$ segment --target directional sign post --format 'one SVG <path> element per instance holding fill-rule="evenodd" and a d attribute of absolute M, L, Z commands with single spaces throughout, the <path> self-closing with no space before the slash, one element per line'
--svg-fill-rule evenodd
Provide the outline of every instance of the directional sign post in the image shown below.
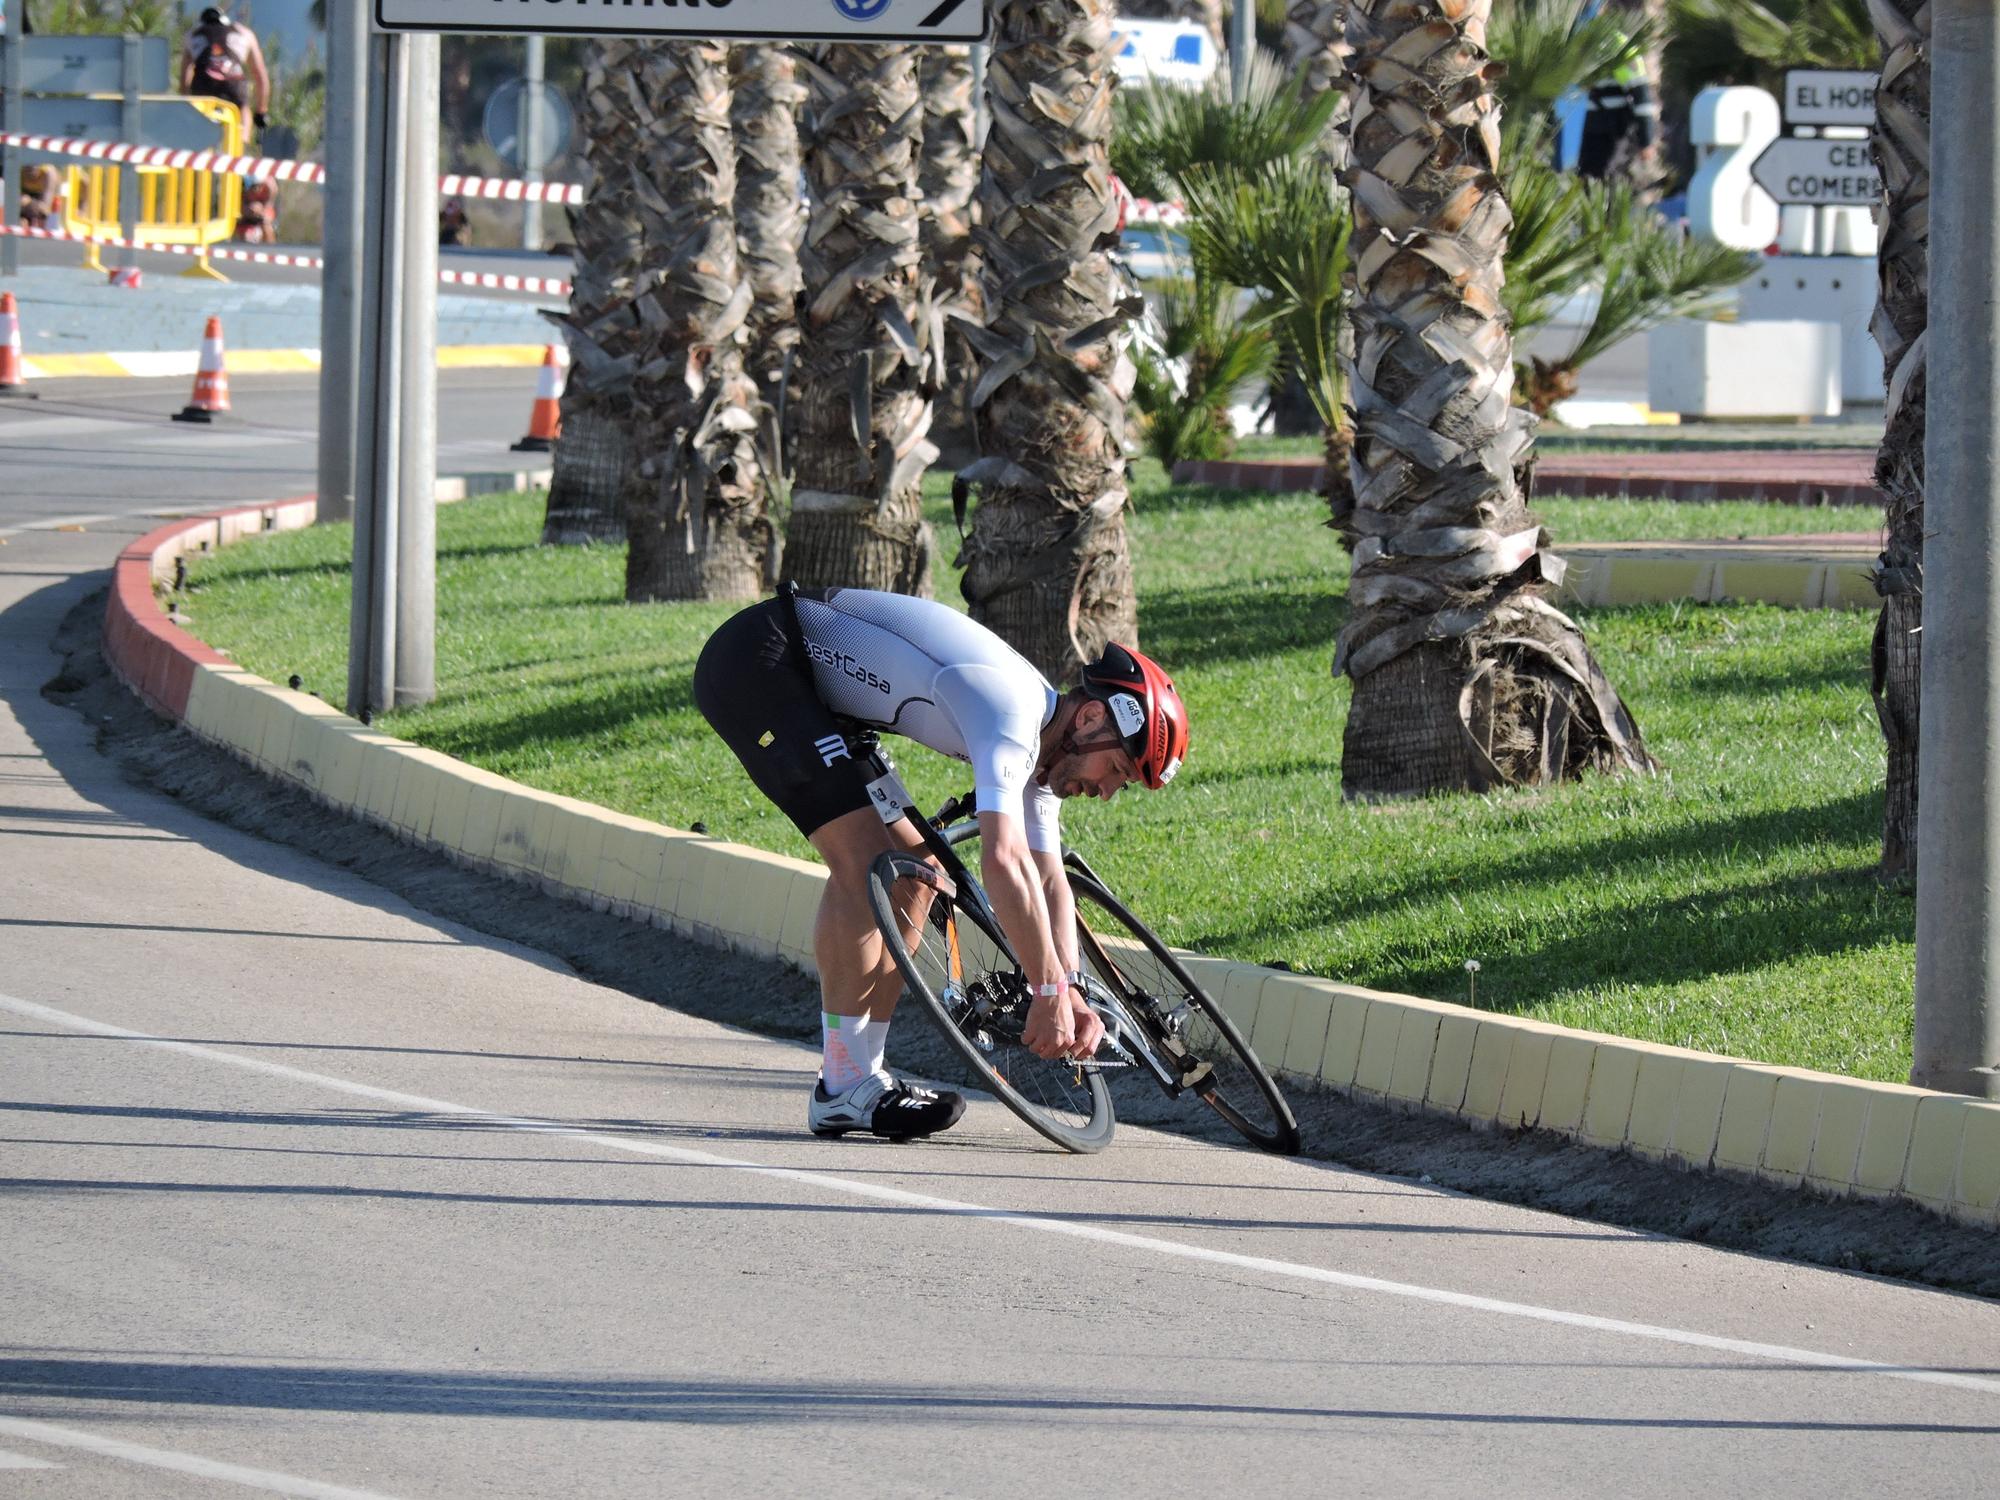
<path fill-rule="evenodd" d="M 387 30 L 600 34 L 667 37 L 690 35 L 731 40 L 822 41 L 858 43 L 969 43 L 981 40 L 985 27 L 985 0 L 677 0 L 629 0 L 618 6 L 539 4 L 530 9 L 504 0 L 375 0 L 376 27 Z"/>
<path fill-rule="evenodd" d="M 1879 75 L 1867 70 L 1804 69 L 1787 71 L 1784 76 L 1783 115 L 1787 126 L 1873 126 L 1875 112 L 1874 97 Z"/>
<path fill-rule="evenodd" d="M 1752 164 L 1752 179 L 1780 204 L 1826 207 L 1870 207 L 1878 201 L 1883 190 L 1869 140 L 1844 138 L 1780 138 L 1772 142 Z"/>

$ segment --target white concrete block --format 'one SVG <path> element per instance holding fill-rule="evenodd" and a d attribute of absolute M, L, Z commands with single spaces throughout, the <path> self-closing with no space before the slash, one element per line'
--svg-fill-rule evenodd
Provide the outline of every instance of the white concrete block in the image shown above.
<path fill-rule="evenodd" d="M 1653 410 L 1689 416 L 1759 418 L 1794 416 L 1837 416 L 1841 411 L 1840 324 L 1830 321 L 1771 321 L 1726 323 L 1678 319 L 1655 330 L 1649 339 L 1649 401 Z"/>
<path fill-rule="evenodd" d="M 1883 357 L 1869 330 L 1877 300 L 1877 261 L 1872 255 L 1786 255 L 1767 258 L 1753 275 L 1738 287 L 1738 317 L 1743 322 L 1777 320 L 1836 321 L 1840 325 L 1841 397 L 1846 403 L 1881 403 L 1885 397 Z M 1817 214 L 1855 213 L 1851 210 L 1813 210 Z"/>

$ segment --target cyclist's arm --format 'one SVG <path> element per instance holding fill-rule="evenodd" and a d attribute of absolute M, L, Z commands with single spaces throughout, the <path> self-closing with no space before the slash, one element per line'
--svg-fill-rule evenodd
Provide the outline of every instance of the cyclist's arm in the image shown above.
<path fill-rule="evenodd" d="M 1103 1023 L 1066 981 L 1066 970 L 1074 964 L 1074 922 L 1065 883 L 1060 901 L 1064 915 L 1060 928 L 1052 924 L 1045 855 L 1029 849 L 1021 823 L 1005 813 L 980 812 L 982 874 L 990 902 L 1035 991 L 1023 1040 L 1038 1056 L 1088 1058 L 1094 1054 L 1103 1036 Z M 1057 930 L 1068 934 L 1061 944 L 1055 940 Z M 1053 995 L 1039 993 L 1044 986 L 1054 989 Z"/>
<path fill-rule="evenodd" d="M 1029 849 L 1020 821 L 1004 813 L 981 811 L 978 815 L 981 844 L 981 878 L 998 919 L 1032 986 L 1061 984 L 1069 966 L 1056 942 L 1039 857 Z"/>
<path fill-rule="evenodd" d="M 1081 967 L 1075 929 L 1075 909 L 1067 875 L 1058 853 L 1038 849 L 1030 851 L 1036 867 L 1051 933 L 1065 974 L 1078 971 Z"/>

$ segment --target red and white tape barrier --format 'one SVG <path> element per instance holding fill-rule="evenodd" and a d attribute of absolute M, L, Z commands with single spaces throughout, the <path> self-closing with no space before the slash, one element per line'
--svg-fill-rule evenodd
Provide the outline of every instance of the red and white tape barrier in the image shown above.
<path fill-rule="evenodd" d="M 0 144 L 34 151 L 117 163 L 190 169 L 242 176 L 261 181 L 294 181 L 323 186 L 327 176 L 324 164 L 292 160 L 45 136 L 0 131 Z M 571 183 L 533 183 L 512 179 L 447 174 L 438 181 L 442 196 L 578 204 L 584 200 L 583 186 Z"/>
<path fill-rule="evenodd" d="M 553 278 L 466 271 L 444 268 L 439 271 L 439 279 L 446 284 L 471 286 L 517 292 L 552 295 L 567 298 L 573 289 L 572 282 Z"/>
<path fill-rule="evenodd" d="M 37 239 L 78 243 L 90 243 L 184 256 L 198 256 L 204 253 L 204 247 L 126 240 L 114 235 L 89 235 L 12 225 L 0 225 L 0 234 Z M 212 257 L 265 264 L 318 268 L 324 265 L 323 258 L 317 255 L 249 250 L 217 244 L 206 247 L 206 254 Z"/>

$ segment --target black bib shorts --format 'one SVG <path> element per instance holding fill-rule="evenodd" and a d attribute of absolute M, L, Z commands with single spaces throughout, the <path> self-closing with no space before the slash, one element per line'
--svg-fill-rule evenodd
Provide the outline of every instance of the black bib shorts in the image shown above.
<path fill-rule="evenodd" d="M 760 791 L 807 837 L 832 820 L 873 804 L 843 727 L 820 698 L 800 642 L 794 643 L 792 605 L 780 596 L 754 605 L 729 618 L 706 642 L 696 664 L 692 685 L 697 708 L 739 759 Z"/>

